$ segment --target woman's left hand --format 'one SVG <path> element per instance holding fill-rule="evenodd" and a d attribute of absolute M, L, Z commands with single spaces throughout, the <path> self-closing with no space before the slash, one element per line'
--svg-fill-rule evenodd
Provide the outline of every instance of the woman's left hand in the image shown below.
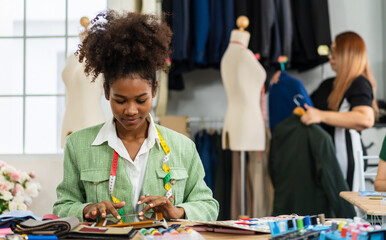
<path fill-rule="evenodd" d="M 313 123 L 321 123 L 323 119 L 323 111 L 305 104 L 304 107 L 306 108 L 306 112 L 305 113 L 301 118 L 302 123 L 306 124 L 304 125 L 309 125 Z"/>
<path fill-rule="evenodd" d="M 153 209 L 155 213 L 156 212 L 160 212 L 163 214 L 164 218 L 171 219 L 179 219 L 184 218 L 185 214 L 184 210 L 183 208 L 175 207 L 166 197 L 156 196 L 141 196 L 140 199 L 137 204 L 147 204 L 144 208 L 139 214 L 139 215 L 143 215 L 144 214 L 151 209 Z"/>

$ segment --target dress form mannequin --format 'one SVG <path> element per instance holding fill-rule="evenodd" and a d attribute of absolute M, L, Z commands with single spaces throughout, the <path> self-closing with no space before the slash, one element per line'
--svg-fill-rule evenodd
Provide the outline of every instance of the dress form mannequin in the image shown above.
<path fill-rule="evenodd" d="M 260 105 L 260 95 L 262 87 L 266 78 L 266 73 L 264 69 L 256 59 L 253 53 L 247 48 L 251 34 L 244 30 L 248 25 L 250 21 L 244 16 L 237 18 L 237 24 L 240 29 L 231 31 L 230 43 L 221 61 L 221 75 L 228 99 L 228 107 L 224 122 L 222 147 L 225 149 L 230 149 L 234 151 L 260 151 L 265 150 L 265 126 Z"/>
<path fill-rule="evenodd" d="M 222 138 L 222 145 L 223 149 L 230 149 L 233 151 L 240 151 L 240 167 L 241 171 L 240 178 L 240 185 L 241 216 L 238 218 L 244 218 L 246 213 L 245 208 L 245 151 L 261 151 L 265 149 L 265 126 L 260 105 L 260 96 L 261 90 L 266 78 L 266 73 L 264 69 L 256 59 L 253 53 L 247 48 L 251 34 L 244 30 L 249 24 L 248 18 L 244 16 L 240 16 L 237 20 L 237 25 L 240 29 L 231 31 L 230 43 L 223 56 L 221 63 L 221 75 L 228 99 L 228 107 L 224 122 Z"/>
<path fill-rule="evenodd" d="M 157 1 L 155 0 L 143 0 L 141 1 L 142 3 L 142 8 L 141 13 L 150 14 L 156 14 L 157 12 Z"/>
<path fill-rule="evenodd" d="M 62 78 L 66 88 L 66 107 L 63 118 L 61 136 L 61 146 L 64 147 L 66 137 L 74 131 L 101 123 L 105 122 L 105 119 L 102 108 L 101 103 L 103 92 L 103 79 L 100 75 L 94 82 L 91 82 L 91 76 L 87 77 L 84 72 L 84 64 L 78 61 L 78 57 L 72 54 L 67 60 L 64 68 L 62 72 Z M 81 41 L 83 40 L 86 34 L 87 28 L 90 22 L 86 17 L 81 18 L 81 24 L 86 30 L 79 35 Z"/>
<path fill-rule="evenodd" d="M 131 0 L 127 1 L 117 0 L 108 0 L 107 3 L 108 10 L 109 9 L 118 11 L 122 12 L 120 11 L 138 12 L 139 11 L 140 3 L 138 0 Z"/>

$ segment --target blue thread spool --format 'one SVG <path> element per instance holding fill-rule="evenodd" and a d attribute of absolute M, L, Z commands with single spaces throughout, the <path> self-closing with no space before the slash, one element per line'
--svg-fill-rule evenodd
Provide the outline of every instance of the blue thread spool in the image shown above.
<path fill-rule="evenodd" d="M 310 225 L 311 225 L 310 217 L 309 216 L 306 216 L 303 218 L 304 226 L 307 227 Z"/>
<path fill-rule="evenodd" d="M 162 235 L 168 231 L 164 228 L 160 227 L 158 230 Z"/>

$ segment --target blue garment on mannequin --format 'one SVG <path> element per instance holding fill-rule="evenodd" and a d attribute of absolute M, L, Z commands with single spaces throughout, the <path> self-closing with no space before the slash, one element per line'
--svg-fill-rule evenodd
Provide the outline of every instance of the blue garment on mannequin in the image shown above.
<path fill-rule="evenodd" d="M 297 94 L 301 94 L 304 98 L 297 97 L 296 99 L 302 107 L 306 102 L 309 106 L 313 106 L 313 103 L 306 90 L 303 83 L 299 80 L 289 75 L 286 71 L 282 71 L 278 83 L 272 85 L 269 91 L 269 117 L 271 132 L 272 132 L 277 124 L 290 116 L 298 105 L 294 102 L 294 98 Z"/>

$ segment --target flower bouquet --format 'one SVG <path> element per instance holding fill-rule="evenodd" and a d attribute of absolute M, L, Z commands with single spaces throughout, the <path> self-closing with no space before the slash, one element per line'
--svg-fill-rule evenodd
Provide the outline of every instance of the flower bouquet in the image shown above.
<path fill-rule="evenodd" d="M 28 173 L 16 169 L 12 166 L 0 161 L 0 214 L 11 211 L 16 210 L 25 211 L 31 205 L 32 199 L 38 196 L 41 187 L 39 183 L 32 181 L 36 177 L 32 172 Z"/>

